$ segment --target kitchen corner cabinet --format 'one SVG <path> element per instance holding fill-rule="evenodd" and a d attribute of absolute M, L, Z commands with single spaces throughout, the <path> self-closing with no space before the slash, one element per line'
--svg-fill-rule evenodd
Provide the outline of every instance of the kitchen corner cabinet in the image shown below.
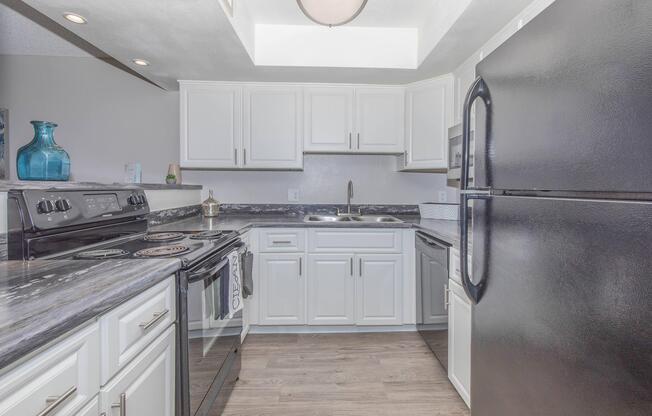
<path fill-rule="evenodd" d="M 182 168 L 215 169 L 251 169 L 286 170 L 303 169 L 303 133 L 302 126 L 303 118 L 302 91 L 300 87 L 232 84 L 192 81 L 180 81 L 180 161 Z"/>
<path fill-rule="evenodd" d="M 259 255 L 260 289 L 260 317 L 259 322 L 263 325 L 301 325 L 306 323 L 305 314 L 305 255 L 296 253 L 268 253 Z"/>
<path fill-rule="evenodd" d="M 470 404 L 471 348 L 471 316 L 472 306 L 466 295 L 462 286 L 453 280 L 449 278 L 449 315 L 448 348 L 448 376 L 451 382 L 457 390 L 462 398 L 469 407 Z"/>
<path fill-rule="evenodd" d="M 402 170 L 446 170 L 448 166 L 448 129 L 453 121 L 453 77 L 449 75 L 414 84 L 408 87 L 406 91 L 405 132 L 405 150 Z"/>

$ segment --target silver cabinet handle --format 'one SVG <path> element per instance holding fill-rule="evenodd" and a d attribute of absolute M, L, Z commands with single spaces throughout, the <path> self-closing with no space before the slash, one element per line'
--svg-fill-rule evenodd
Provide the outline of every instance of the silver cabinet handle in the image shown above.
<path fill-rule="evenodd" d="M 350 258 L 350 274 L 352 277 L 354 273 L 353 266 L 354 268 L 353 263 L 353 258 Z"/>
<path fill-rule="evenodd" d="M 299 276 L 302 276 L 302 257 L 299 257 Z"/>
<path fill-rule="evenodd" d="M 77 390 L 77 386 L 73 386 L 65 392 L 60 396 L 56 397 L 48 397 L 46 400 L 47 407 L 36 416 L 46 416 L 52 414 L 56 409 L 58 407 L 65 401 L 74 394 Z"/>
<path fill-rule="evenodd" d="M 271 243 L 276 244 L 291 244 L 291 241 L 287 240 L 275 240 Z"/>
<path fill-rule="evenodd" d="M 448 310 L 449 304 L 449 294 L 450 288 L 449 290 L 448 285 L 445 284 L 444 287 L 444 309 L 447 310 Z"/>
<path fill-rule="evenodd" d="M 349 136 L 349 149 L 352 149 L 352 134 L 350 131 Z"/>
<path fill-rule="evenodd" d="M 246 165 L 247 163 L 246 148 L 244 148 L 243 151 L 243 164 Z"/>
<path fill-rule="evenodd" d="M 234 162 L 236 166 L 238 163 L 238 157 L 237 152 L 238 154 L 238 150 L 236 147 L 234 150 Z"/>
<path fill-rule="evenodd" d="M 151 320 L 147 322 L 143 322 L 139 324 L 143 331 L 145 331 L 152 327 L 154 325 L 165 316 L 169 313 L 169 309 L 166 309 L 165 311 L 159 312 L 154 313 L 152 318 Z"/>
<path fill-rule="evenodd" d="M 359 151 L 360 147 L 360 133 L 357 133 L 357 148 Z"/>
<path fill-rule="evenodd" d="M 362 258 L 360 258 L 359 261 L 359 276 L 362 277 Z"/>
<path fill-rule="evenodd" d="M 119 403 L 117 403 L 111 404 L 111 408 L 118 408 L 119 410 L 119 416 L 126 416 L 126 394 L 122 393 L 119 398 Z"/>

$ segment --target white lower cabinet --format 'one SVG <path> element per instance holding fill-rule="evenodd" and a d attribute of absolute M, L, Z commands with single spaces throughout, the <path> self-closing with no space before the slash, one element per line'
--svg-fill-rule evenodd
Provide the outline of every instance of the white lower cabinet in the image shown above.
<path fill-rule="evenodd" d="M 105 386 L 101 389 L 100 398 L 101 410 L 108 416 L 125 416 L 129 415 L 148 416 L 174 416 L 175 410 L 175 327 L 171 326 Z"/>
<path fill-rule="evenodd" d="M 356 256 L 358 264 L 358 275 L 356 287 L 356 303 L 357 307 L 356 316 L 357 325 L 400 325 L 402 321 L 402 289 L 402 255 L 380 254 L 365 254 Z"/>
<path fill-rule="evenodd" d="M 355 291 L 354 256 L 343 254 L 309 254 L 308 259 L 308 324 L 317 325 L 355 324 Z"/>
<path fill-rule="evenodd" d="M 466 295 L 462 286 L 453 280 L 449 278 L 449 307 L 448 356 L 448 377 L 467 405 L 470 405 L 471 349 L 471 314 L 472 306 Z"/>
<path fill-rule="evenodd" d="M 267 325 L 300 325 L 306 323 L 305 314 L 305 255 L 290 253 L 267 253 L 259 255 L 260 291 L 260 324 Z"/>
<path fill-rule="evenodd" d="M 100 413 L 100 409 L 99 398 L 97 395 L 92 401 L 85 406 L 82 410 L 78 412 L 75 416 L 96 416 Z"/>
<path fill-rule="evenodd" d="M 0 416 L 22 416 L 48 414 L 60 416 L 75 416 L 98 393 L 100 384 L 100 370 L 99 361 L 100 353 L 98 324 L 94 323 L 61 341 L 0 378 Z"/>

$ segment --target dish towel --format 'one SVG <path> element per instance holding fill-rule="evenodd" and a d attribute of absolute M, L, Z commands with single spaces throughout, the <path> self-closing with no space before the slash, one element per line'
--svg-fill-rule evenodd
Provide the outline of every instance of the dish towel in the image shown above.
<path fill-rule="evenodd" d="M 243 308 L 242 277 L 240 255 L 238 250 L 233 250 L 227 257 L 229 262 L 229 266 L 228 299 L 228 313 L 227 317 L 230 319 L 234 317 L 235 314 Z"/>
<path fill-rule="evenodd" d="M 241 257 L 241 263 L 243 287 L 243 296 L 246 300 L 246 298 L 253 295 L 254 288 L 253 285 L 253 253 L 247 250 Z"/>

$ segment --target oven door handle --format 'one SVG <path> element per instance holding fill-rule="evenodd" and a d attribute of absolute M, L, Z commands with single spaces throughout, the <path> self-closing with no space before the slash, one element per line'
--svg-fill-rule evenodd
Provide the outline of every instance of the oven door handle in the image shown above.
<path fill-rule="evenodd" d="M 212 267 L 207 268 L 203 268 L 195 272 L 189 273 L 188 278 L 188 282 L 190 283 L 208 279 L 214 276 L 224 267 L 228 264 L 228 258 L 224 258 L 226 259 L 221 260 L 218 264 Z"/>

